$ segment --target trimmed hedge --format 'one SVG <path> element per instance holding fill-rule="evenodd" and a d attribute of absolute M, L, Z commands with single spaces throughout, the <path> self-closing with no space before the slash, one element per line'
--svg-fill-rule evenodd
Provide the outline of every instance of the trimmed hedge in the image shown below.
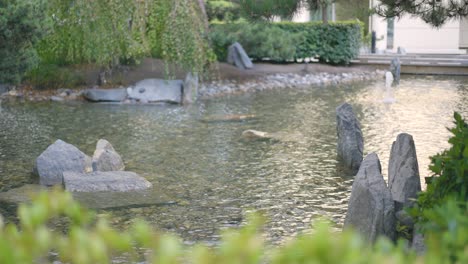
<path fill-rule="evenodd" d="M 214 50 L 220 61 L 226 58 L 227 47 L 234 42 L 237 41 L 243 45 L 247 53 L 254 59 L 261 60 L 267 58 L 274 61 L 281 62 L 313 57 L 319 59 L 321 62 L 333 64 L 349 64 L 358 54 L 362 38 L 362 22 L 354 21 L 345 21 L 326 24 L 319 22 L 296 23 L 290 22 L 282 22 L 266 24 L 251 24 L 247 23 L 225 24 L 212 24 L 211 37 Z M 272 48 L 278 49 L 280 56 L 272 57 L 265 52 Z M 276 47 L 270 45 L 270 43 L 275 43 Z M 260 34 L 263 32 L 271 34 Z"/>

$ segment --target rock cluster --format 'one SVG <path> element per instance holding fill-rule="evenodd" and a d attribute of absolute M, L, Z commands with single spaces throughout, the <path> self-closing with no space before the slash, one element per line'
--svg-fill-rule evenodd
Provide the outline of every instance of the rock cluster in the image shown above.
<path fill-rule="evenodd" d="M 147 79 L 138 82 L 134 85 L 128 88 L 108 89 L 89 89 L 84 91 L 83 95 L 86 100 L 93 102 L 112 102 L 135 103 L 148 103 L 163 102 L 179 104 L 192 102 L 196 100 L 198 87 L 198 76 L 190 73 L 187 76 L 185 81 L 179 80 Z"/>
<path fill-rule="evenodd" d="M 109 142 L 103 139 L 99 139 L 96 149 L 92 158 L 83 153 L 76 147 L 61 140 L 58 140 L 47 148 L 36 160 L 35 171 L 39 176 L 41 185 L 49 186 L 56 185 L 64 185 L 66 190 L 77 192 L 112 191 L 126 192 L 146 189 L 152 186 L 150 182 L 135 173 L 123 171 L 125 167 L 121 157 Z"/>
<path fill-rule="evenodd" d="M 332 73 L 311 73 L 307 74 L 289 73 L 273 74 L 250 81 L 244 81 L 228 80 L 205 82 L 199 86 L 196 75 L 187 75 L 184 84 L 184 88 L 182 94 L 182 103 L 187 103 L 193 101 L 197 98 L 205 99 L 230 94 L 277 89 L 287 89 L 291 88 L 300 89 L 307 89 L 314 85 L 333 85 L 351 82 L 373 80 L 382 77 L 384 73 L 380 71 L 373 71 L 369 72 L 355 72 L 334 74 Z M 139 103 L 145 103 L 145 100 L 139 101 L 135 99 L 131 99 L 127 97 L 128 93 L 133 91 L 132 87 L 126 88 L 122 87 L 114 89 L 93 89 L 80 90 L 74 89 L 59 89 L 53 94 L 28 91 L 12 90 L 0 95 L 0 100 L 51 101 L 61 102 L 81 100 L 86 97 L 88 101 L 98 102 Z M 108 95 L 100 93 L 110 90 L 116 90 Z M 125 89 L 127 94 L 123 100 L 120 100 Z"/>
<path fill-rule="evenodd" d="M 424 248 L 421 244 L 421 236 L 415 232 L 413 220 L 404 209 L 413 205 L 413 200 L 417 197 L 417 193 L 421 191 L 419 172 L 415 146 L 412 136 L 406 133 L 398 134 L 396 141 L 392 145 L 388 170 L 388 188 L 381 173 L 380 161 L 375 153 L 369 154 L 362 162 L 353 184 L 345 222 L 345 228 L 352 227 L 360 231 L 362 235 L 370 241 L 375 241 L 378 236 L 385 236 L 393 240 L 396 238 L 396 223 L 406 226 L 409 230 L 413 230 L 413 248 L 420 250 Z"/>

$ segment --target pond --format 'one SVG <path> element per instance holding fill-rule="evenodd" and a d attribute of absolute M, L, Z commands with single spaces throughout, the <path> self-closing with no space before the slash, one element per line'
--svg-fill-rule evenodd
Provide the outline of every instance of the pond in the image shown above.
<path fill-rule="evenodd" d="M 352 104 L 362 127 L 365 144 L 365 153 L 376 152 L 380 157 L 385 178 L 391 144 L 399 133 L 406 132 L 413 135 L 416 145 L 422 178 L 429 175 L 429 157 L 447 148 L 450 134 L 445 127 L 452 127 L 453 111 L 458 111 L 468 117 L 466 78 L 419 76 L 405 76 L 394 90 L 395 103 L 384 103 L 384 81 L 302 89 L 276 90 L 207 100 L 188 107 L 169 105 L 121 105 L 81 103 L 3 103 L 0 107 L 0 192 L 38 181 L 31 173 L 34 160 L 46 147 L 59 138 L 76 146 L 89 155 L 93 153 L 97 139 L 104 138 L 110 141 L 123 158 L 128 170 L 137 172 L 153 183 L 152 198 L 157 197 L 158 202 L 149 201 L 145 205 L 101 210 L 101 214 L 112 214 L 112 223 L 119 228 L 125 228 L 137 217 L 149 221 L 155 228 L 179 234 L 187 243 L 199 241 L 217 243 L 221 229 L 242 225 L 249 211 L 261 211 L 269 220 L 264 230 L 270 241 L 277 242 L 310 229 L 312 221 L 318 217 L 326 217 L 336 223 L 336 229 L 342 228 L 353 178 L 341 169 L 336 157 L 336 129 L 335 108 L 345 101 Z M 285 139 L 280 141 L 248 140 L 241 137 L 242 132 L 248 129 L 281 133 Z M 215 122 L 217 117 L 238 114 L 256 115 L 254 119 L 237 122 Z"/>

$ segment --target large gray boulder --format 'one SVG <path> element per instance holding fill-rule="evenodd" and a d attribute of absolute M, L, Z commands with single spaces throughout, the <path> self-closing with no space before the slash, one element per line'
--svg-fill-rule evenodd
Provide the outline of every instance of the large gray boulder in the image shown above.
<path fill-rule="evenodd" d="M 242 69 L 249 69 L 253 68 L 253 64 L 252 62 L 243 48 L 240 43 L 236 42 L 235 43 L 229 46 L 228 49 L 228 53 L 227 62 L 236 66 L 237 68 Z"/>
<path fill-rule="evenodd" d="M 94 102 L 120 102 L 125 100 L 127 96 L 127 92 L 125 88 L 119 88 L 115 89 L 89 89 L 85 91 L 84 90 L 83 96 L 88 100 Z"/>
<path fill-rule="evenodd" d="M 185 104 L 190 104 L 196 101 L 198 96 L 198 89 L 199 81 L 198 74 L 192 74 L 190 71 L 186 76 L 183 86 L 183 96 L 182 103 Z"/>
<path fill-rule="evenodd" d="M 421 190 L 420 178 L 415 146 L 414 141 L 412 136 L 406 133 L 398 134 L 396 141 L 393 141 L 388 168 L 388 184 L 392 195 L 392 199 L 404 205 L 403 206 L 408 207 L 412 205 L 411 199 L 415 199 Z"/>
<path fill-rule="evenodd" d="M 125 166 L 121 157 L 115 150 L 111 144 L 105 139 L 100 139 L 97 143 L 96 149 L 93 155 L 92 161 L 92 165 L 93 171 L 121 171 L 125 169 Z"/>
<path fill-rule="evenodd" d="M 67 171 L 63 173 L 64 186 L 66 190 L 73 192 L 97 192 L 104 191 L 123 192 L 144 190 L 152 187 L 152 184 L 144 178 L 133 172 L 121 171 L 103 172 L 79 173 L 75 172 Z"/>
<path fill-rule="evenodd" d="M 337 128 L 338 142 L 337 146 L 337 150 L 338 158 L 341 159 L 346 168 L 350 169 L 354 173 L 358 171 L 363 158 L 363 138 L 359 123 L 356 117 L 350 104 L 345 103 L 336 108 Z"/>
<path fill-rule="evenodd" d="M 392 59 L 390 66 L 390 71 L 393 75 L 395 84 L 399 84 L 400 80 L 401 70 L 401 63 L 399 57 L 396 57 Z"/>
<path fill-rule="evenodd" d="M 61 140 L 58 140 L 48 147 L 36 160 L 35 167 L 35 172 L 40 176 L 40 184 L 48 186 L 62 184 L 62 175 L 64 171 L 70 171 L 80 173 L 84 173 L 92 171 L 91 162 L 91 158 L 82 152 L 76 147 Z"/>
<path fill-rule="evenodd" d="M 394 203 L 390 191 L 387 187 L 381 172 L 381 167 L 379 159 L 375 153 L 371 153 L 366 157 L 362 163 L 358 173 L 355 178 L 352 188 L 351 196 L 349 201 L 348 208 L 344 224 L 345 228 L 353 228 L 362 234 L 369 242 L 375 242 L 378 236 L 382 235 L 394 240 L 395 236 L 395 228 L 396 223 L 394 211 Z"/>
<path fill-rule="evenodd" d="M 182 80 L 173 80 L 151 79 L 146 79 L 136 83 L 131 89 L 128 89 L 128 97 L 131 99 L 137 100 L 144 103 L 155 102 L 165 102 L 181 104 L 182 100 L 182 91 L 184 83 Z"/>

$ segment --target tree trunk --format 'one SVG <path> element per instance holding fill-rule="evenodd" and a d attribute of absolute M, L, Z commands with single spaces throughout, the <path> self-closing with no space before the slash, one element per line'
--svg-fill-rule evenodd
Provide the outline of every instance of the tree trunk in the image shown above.
<path fill-rule="evenodd" d="M 323 24 L 328 24 L 328 5 L 329 4 L 325 3 L 321 6 L 322 12 L 322 20 Z"/>
<path fill-rule="evenodd" d="M 207 33 L 208 32 L 209 26 L 208 18 L 205 6 L 205 4 L 204 0 L 198 0 L 198 4 L 203 16 L 204 21 L 205 25 L 205 29 Z"/>

